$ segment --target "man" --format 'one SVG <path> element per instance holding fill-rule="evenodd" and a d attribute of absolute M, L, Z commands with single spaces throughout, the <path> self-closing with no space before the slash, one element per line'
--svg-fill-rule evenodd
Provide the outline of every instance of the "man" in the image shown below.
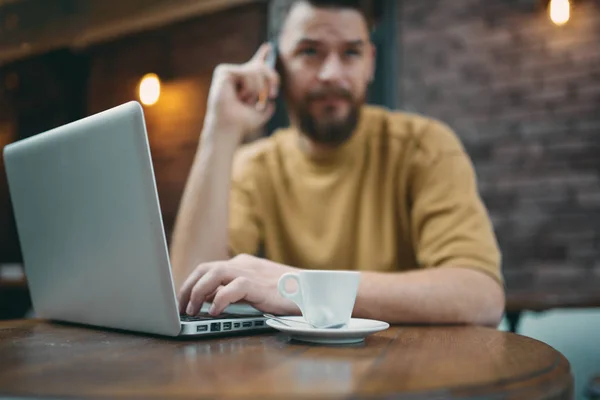
<path fill-rule="evenodd" d="M 262 46 L 250 61 L 242 65 L 221 65 L 214 72 L 199 150 L 183 195 L 172 243 L 172 258 L 180 311 L 195 315 L 205 301 L 213 303 L 209 312 L 216 316 L 230 303 L 245 302 L 263 311 L 283 315 L 299 314 L 298 307 L 278 294 L 276 285 L 281 274 L 301 268 L 361 270 L 361 281 L 353 315 L 396 323 L 456 323 L 497 325 L 505 307 L 499 252 L 490 221 L 479 197 L 472 164 L 454 133 L 442 123 L 422 117 L 364 105 L 366 91 L 374 72 L 374 46 L 370 43 L 366 18 L 352 1 L 300 1 L 293 4 L 279 36 L 280 75 L 265 64 L 271 50 L 268 45 Z M 290 113 L 291 127 L 237 149 L 243 138 L 261 128 L 273 113 L 273 104 L 263 107 L 259 99 L 265 89 L 273 99 L 281 87 Z M 262 249 L 266 259 L 254 257 Z"/>

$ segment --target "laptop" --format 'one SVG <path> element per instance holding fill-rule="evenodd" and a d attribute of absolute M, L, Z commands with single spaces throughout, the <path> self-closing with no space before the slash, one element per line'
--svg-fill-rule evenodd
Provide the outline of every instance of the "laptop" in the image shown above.
<path fill-rule="evenodd" d="M 213 317 L 206 312 L 209 305 L 205 303 L 200 314 L 192 317 L 179 314 L 143 111 L 139 103 L 132 101 L 88 117 L 5 146 L 3 152 L 10 194 L 35 317 L 58 321 L 175 337 L 193 335 L 225 335 L 269 329 L 261 312 L 249 306 L 236 303 L 227 308 L 221 316 Z"/>

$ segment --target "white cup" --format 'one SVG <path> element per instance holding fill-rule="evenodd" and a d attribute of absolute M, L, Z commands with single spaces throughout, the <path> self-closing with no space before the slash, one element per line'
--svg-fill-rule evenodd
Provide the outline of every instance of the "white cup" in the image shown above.
<path fill-rule="evenodd" d="M 352 316 L 360 279 L 360 273 L 355 271 L 340 271 L 307 270 L 297 273 L 287 273 L 281 276 L 278 282 L 278 291 L 284 297 L 293 301 L 299 308 L 304 318 L 308 323 L 317 328 L 340 324 L 348 324 Z M 298 288 L 296 292 L 291 293 L 286 290 L 286 282 L 291 279 L 297 282 Z"/>

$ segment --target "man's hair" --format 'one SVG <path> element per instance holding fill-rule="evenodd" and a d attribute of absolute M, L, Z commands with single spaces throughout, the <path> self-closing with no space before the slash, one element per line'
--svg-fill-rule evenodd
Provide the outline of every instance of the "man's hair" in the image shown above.
<path fill-rule="evenodd" d="M 363 10 L 362 6 L 366 2 L 362 0 L 303 0 L 313 5 L 311 6 L 322 8 L 352 8 L 361 11 Z"/>
<path fill-rule="evenodd" d="M 373 0 L 301 0 L 307 3 L 316 8 L 329 8 L 352 9 L 357 11 L 362 14 L 370 28 L 372 24 L 372 15 L 371 9 Z"/>

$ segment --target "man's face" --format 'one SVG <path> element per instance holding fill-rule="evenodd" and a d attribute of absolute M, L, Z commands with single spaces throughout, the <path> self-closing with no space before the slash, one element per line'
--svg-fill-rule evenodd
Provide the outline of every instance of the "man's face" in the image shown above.
<path fill-rule="evenodd" d="M 317 143 L 334 146 L 342 143 L 351 136 L 358 120 L 360 106 L 364 103 L 368 84 L 373 75 L 374 52 L 363 16 L 355 10 L 340 8 L 316 8 L 305 2 L 299 2 L 290 11 L 279 41 L 282 81 L 282 85 L 290 114 L 304 134 Z"/>

